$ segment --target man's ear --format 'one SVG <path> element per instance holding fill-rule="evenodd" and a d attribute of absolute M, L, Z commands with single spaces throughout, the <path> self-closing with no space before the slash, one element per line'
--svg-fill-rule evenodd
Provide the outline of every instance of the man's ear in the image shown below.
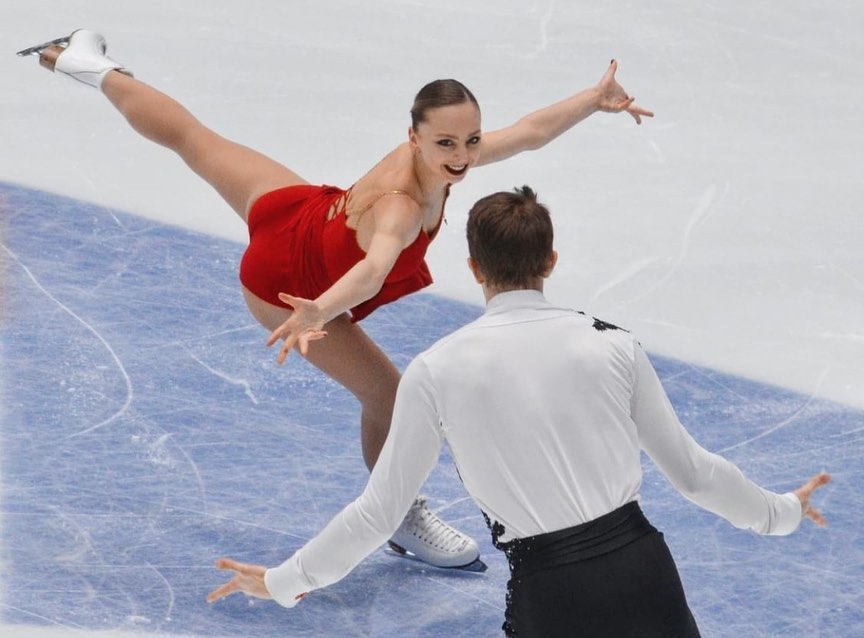
<path fill-rule="evenodd" d="M 474 277 L 476 282 L 481 285 L 485 283 L 486 279 L 480 270 L 473 258 L 469 257 L 468 256 L 467 261 L 468 266 L 472 273 Z"/>
<path fill-rule="evenodd" d="M 547 264 L 546 269 L 543 275 L 544 278 L 548 278 L 552 273 L 557 263 L 558 257 L 557 251 L 553 250 L 550 255 Z"/>

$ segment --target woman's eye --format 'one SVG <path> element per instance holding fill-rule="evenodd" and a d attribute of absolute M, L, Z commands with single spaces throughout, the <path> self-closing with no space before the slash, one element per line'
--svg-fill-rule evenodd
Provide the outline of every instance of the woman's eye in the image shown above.
<path fill-rule="evenodd" d="M 481 136 L 473 136 L 468 140 L 468 144 L 473 145 L 479 144 L 481 140 Z"/>
<path fill-rule="evenodd" d="M 438 144 L 444 147 L 449 147 L 453 145 L 453 141 L 448 139 L 438 140 Z"/>

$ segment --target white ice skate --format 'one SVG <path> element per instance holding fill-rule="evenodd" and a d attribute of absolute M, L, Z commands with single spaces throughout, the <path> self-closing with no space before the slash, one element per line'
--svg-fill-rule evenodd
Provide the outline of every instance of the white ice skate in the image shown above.
<path fill-rule="evenodd" d="M 18 52 L 19 56 L 38 54 L 42 66 L 52 71 L 61 73 L 88 85 L 100 88 L 105 77 L 113 69 L 131 76 L 132 74 L 120 64 L 106 56 L 107 45 L 103 36 L 92 31 L 80 29 L 67 36 L 28 48 Z"/>
<path fill-rule="evenodd" d="M 409 558 L 413 558 L 437 567 L 463 569 L 469 571 L 485 571 L 486 565 L 479 558 L 479 549 L 476 542 L 443 521 L 428 509 L 425 498 L 421 496 L 417 498 L 400 526 L 389 542 L 389 546 L 396 554 Z"/>

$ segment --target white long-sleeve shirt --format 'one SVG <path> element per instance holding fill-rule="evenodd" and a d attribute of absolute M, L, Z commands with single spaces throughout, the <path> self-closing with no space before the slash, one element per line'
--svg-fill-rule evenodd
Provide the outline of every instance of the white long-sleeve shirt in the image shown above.
<path fill-rule="evenodd" d="M 632 335 L 577 312 L 549 304 L 539 291 L 523 290 L 498 294 L 491 299 L 483 316 L 436 343 L 410 363 L 399 386 L 390 433 L 363 493 L 332 520 L 325 529 L 280 566 L 265 572 L 267 589 L 281 605 L 294 606 L 298 595 L 337 582 L 393 534 L 434 466 L 446 439 L 467 491 L 491 520 L 504 526 L 502 541 L 568 528 L 600 517 L 639 497 L 642 474 L 640 450 L 644 450 L 679 492 L 695 503 L 736 525 L 763 534 L 787 535 L 797 528 L 803 513 L 795 493 L 777 494 L 755 485 L 732 463 L 701 448 L 681 425 L 646 354 Z"/>

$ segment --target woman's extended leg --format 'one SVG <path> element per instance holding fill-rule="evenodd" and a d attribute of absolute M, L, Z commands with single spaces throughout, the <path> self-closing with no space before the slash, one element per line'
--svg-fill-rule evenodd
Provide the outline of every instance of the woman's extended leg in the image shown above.
<path fill-rule="evenodd" d="M 173 150 L 199 175 L 211 184 L 244 220 L 248 207 L 261 195 L 277 188 L 306 182 L 291 170 L 255 151 L 225 139 L 203 125 L 184 107 L 172 98 L 142 82 L 122 73 L 111 71 L 102 83 L 102 91 L 138 133 L 148 139 Z M 312 349 L 308 360 L 352 392 L 361 403 L 361 439 L 364 459 L 370 470 L 376 461 L 388 432 L 399 374 L 398 370 L 362 330 L 343 315 L 327 325 L 328 337 Z M 271 331 L 286 319 L 288 311 L 265 303 L 244 290 L 252 313 Z"/>
<path fill-rule="evenodd" d="M 389 432 L 400 374 L 396 367 L 360 326 L 351 322 L 346 313 L 326 324 L 327 336 L 311 345 L 306 359 L 350 391 L 361 403 L 361 445 L 364 460 L 370 471 L 375 464 Z"/>
<path fill-rule="evenodd" d="M 370 471 L 376 462 L 388 433 L 400 375 L 398 370 L 383 352 L 359 326 L 350 322 L 348 315 L 344 313 L 324 326 L 328 336 L 311 344 L 307 360 L 351 392 L 361 403 L 361 444 L 364 460 Z M 290 315 L 290 310 L 267 303 L 259 298 L 244 287 L 243 292 L 250 312 L 266 328 L 272 331 L 283 323 Z"/>
<path fill-rule="evenodd" d="M 291 170 L 258 152 L 222 137 L 205 126 L 177 101 L 147 84 L 117 71 L 110 71 L 102 83 L 102 91 L 136 131 L 146 138 L 175 151 L 193 171 L 213 186 L 232 208 L 246 221 L 249 206 L 260 196 L 279 187 L 308 183 Z"/>
<path fill-rule="evenodd" d="M 364 459 L 370 470 L 375 464 L 389 432 L 400 374 L 397 369 L 384 353 L 357 324 L 351 323 L 346 313 L 326 324 L 327 336 L 311 345 L 307 357 L 310 362 L 347 388 L 358 398 L 361 404 L 361 441 Z M 390 546 L 401 553 L 410 552 L 425 562 L 442 567 L 461 567 L 474 563 L 479 557 L 479 549 L 475 541 L 443 521 L 428 509 L 425 498 L 418 496 L 390 541 Z"/>
<path fill-rule="evenodd" d="M 358 325 L 352 323 L 346 313 L 326 323 L 327 336 L 311 344 L 307 357 L 310 362 L 350 391 L 361 402 L 361 443 L 364 460 L 370 471 L 376 463 L 389 431 L 400 373 L 384 353 Z M 474 563 L 479 558 L 479 550 L 475 541 L 446 523 L 428 509 L 425 498 L 417 498 L 389 543 L 403 553 L 407 550 L 425 562 L 442 567 L 460 567 Z M 267 329 L 274 330 L 290 316 L 290 310 L 269 304 L 244 288 L 244 293 L 251 312 Z"/>

